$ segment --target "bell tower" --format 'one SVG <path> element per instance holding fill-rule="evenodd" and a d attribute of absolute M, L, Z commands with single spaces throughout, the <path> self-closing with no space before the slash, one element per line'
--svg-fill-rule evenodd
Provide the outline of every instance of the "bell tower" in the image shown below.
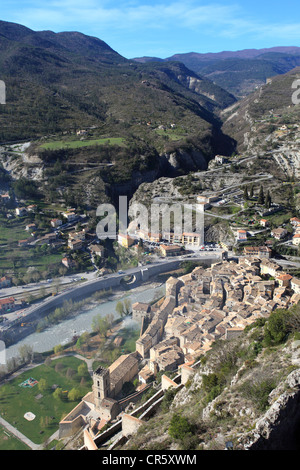
<path fill-rule="evenodd" d="M 94 400 L 96 408 L 96 409 L 100 409 L 102 400 L 107 397 L 109 397 L 110 391 L 110 374 L 109 370 L 100 366 L 94 373 L 93 376 L 93 388 Z"/>

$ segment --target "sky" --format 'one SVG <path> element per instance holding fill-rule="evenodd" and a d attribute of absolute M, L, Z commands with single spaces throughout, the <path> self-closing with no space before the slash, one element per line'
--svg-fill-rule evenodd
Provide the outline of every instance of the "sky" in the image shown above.
<path fill-rule="evenodd" d="M 127 58 L 147 56 L 166 58 L 178 53 L 198 52 L 202 53 L 265 48 L 279 46 L 300 46 L 300 0 L 271 1 L 259 0 L 187 0 L 183 1 L 171 0 L 50 0 L 45 1 L 29 0 L 1 0 L 1 20 L 22 24 L 36 31 L 49 30 L 56 32 L 69 31 L 77 31 L 101 39 L 121 55 Z"/>

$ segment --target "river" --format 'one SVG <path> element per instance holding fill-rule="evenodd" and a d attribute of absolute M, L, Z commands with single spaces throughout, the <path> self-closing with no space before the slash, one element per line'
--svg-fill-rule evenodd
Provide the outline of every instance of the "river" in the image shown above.
<path fill-rule="evenodd" d="M 60 344 L 64 345 L 71 341 L 74 335 L 80 335 L 84 332 L 91 332 L 93 319 L 97 315 L 105 316 L 109 313 L 113 313 L 116 319 L 119 315 L 115 312 L 115 308 L 118 301 L 129 298 L 132 304 L 136 302 L 150 302 L 159 297 L 160 295 L 165 293 L 165 284 L 161 285 L 153 284 L 146 284 L 138 287 L 126 292 L 114 296 L 113 300 L 104 301 L 100 301 L 96 306 L 94 301 L 93 306 L 89 309 L 73 317 L 58 324 L 50 326 L 45 330 L 39 333 L 32 333 L 22 340 L 6 349 L 6 360 L 19 355 L 18 351 L 21 346 L 26 344 L 31 346 L 35 352 L 45 352 L 50 350 L 55 346 Z M 126 319 L 126 327 L 133 327 L 137 328 L 139 325 L 131 320 Z M 87 303 L 90 301 L 87 297 Z"/>

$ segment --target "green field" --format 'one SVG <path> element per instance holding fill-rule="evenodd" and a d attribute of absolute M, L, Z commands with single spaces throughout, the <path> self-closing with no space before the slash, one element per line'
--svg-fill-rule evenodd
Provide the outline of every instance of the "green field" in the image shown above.
<path fill-rule="evenodd" d="M 30 234 L 25 230 L 26 224 L 24 217 L 20 218 L 8 219 L 0 215 L 0 245 L 15 242 L 19 240 L 25 239 L 29 238 Z"/>
<path fill-rule="evenodd" d="M 4 451 L 6 450 L 10 451 L 19 450 L 29 450 L 29 448 L 24 443 L 20 441 L 12 434 L 4 428 L 3 429 L 0 425 L 0 451 Z"/>
<path fill-rule="evenodd" d="M 84 384 L 82 384 L 82 376 L 78 374 L 78 365 L 86 363 L 74 357 L 64 357 L 51 362 L 50 367 L 44 364 L 37 367 L 20 375 L 12 381 L 0 387 L 0 411 L 3 418 L 36 444 L 41 444 L 53 434 L 58 429 L 60 420 L 65 416 L 76 406 L 78 402 L 70 401 L 67 397 L 67 392 L 74 388 L 78 389 L 82 397 L 91 390 L 92 381 L 86 367 L 84 378 Z M 46 380 L 46 389 L 40 390 L 38 384 L 31 388 L 24 388 L 19 385 L 30 377 L 32 377 L 39 382 L 42 378 Z M 53 385 L 59 386 L 64 392 L 62 399 L 53 397 Z M 31 412 L 37 417 L 32 421 L 28 421 L 23 417 L 26 412 Z M 9 445 L 5 439 L 5 433 L 2 440 L 0 440 L 0 444 Z"/>
<path fill-rule="evenodd" d="M 168 130 L 159 129 L 155 129 L 155 131 L 158 135 L 166 137 L 171 140 L 174 141 L 178 141 L 182 139 L 183 139 L 186 134 L 182 132 L 182 133 L 167 129 Z"/>
<path fill-rule="evenodd" d="M 107 144 L 114 145 L 120 145 L 124 142 L 124 138 L 103 138 L 99 139 L 87 140 L 80 141 L 82 140 L 56 141 L 48 142 L 41 145 L 40 148 L 50 150 L 55 150 L 69 148 L 73 149 L 90 146 Z"/>
<path fill-rule="evenodd" d="M 13 251 L 10 247 L 1 248 L 0 255 L 0 272 L 4 275 L 13 271 L 18 276 L 24 276 L 29 268 L 34 268 L 41 274 L 53 266 L 61 266 L 62 253 L 38 253 L 32 248 L 14 248 Z"/>

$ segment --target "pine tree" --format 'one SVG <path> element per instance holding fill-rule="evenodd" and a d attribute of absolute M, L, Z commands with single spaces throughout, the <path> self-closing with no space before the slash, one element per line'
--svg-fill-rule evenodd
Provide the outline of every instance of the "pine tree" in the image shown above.
<path fill-rule="evenodd" d="M 269 209 L 271 206 L 271 197 L 269 191 L 268 191 L 266 196 L 265 203 L 265 207 Z"/>
<path fill-rule="evenodd" d="M 264 193 L 263 188 L 264 187 L 260 186 L 260 189 L 257 202 L 258 204 L 263 205 L 265 201 Z"/>

